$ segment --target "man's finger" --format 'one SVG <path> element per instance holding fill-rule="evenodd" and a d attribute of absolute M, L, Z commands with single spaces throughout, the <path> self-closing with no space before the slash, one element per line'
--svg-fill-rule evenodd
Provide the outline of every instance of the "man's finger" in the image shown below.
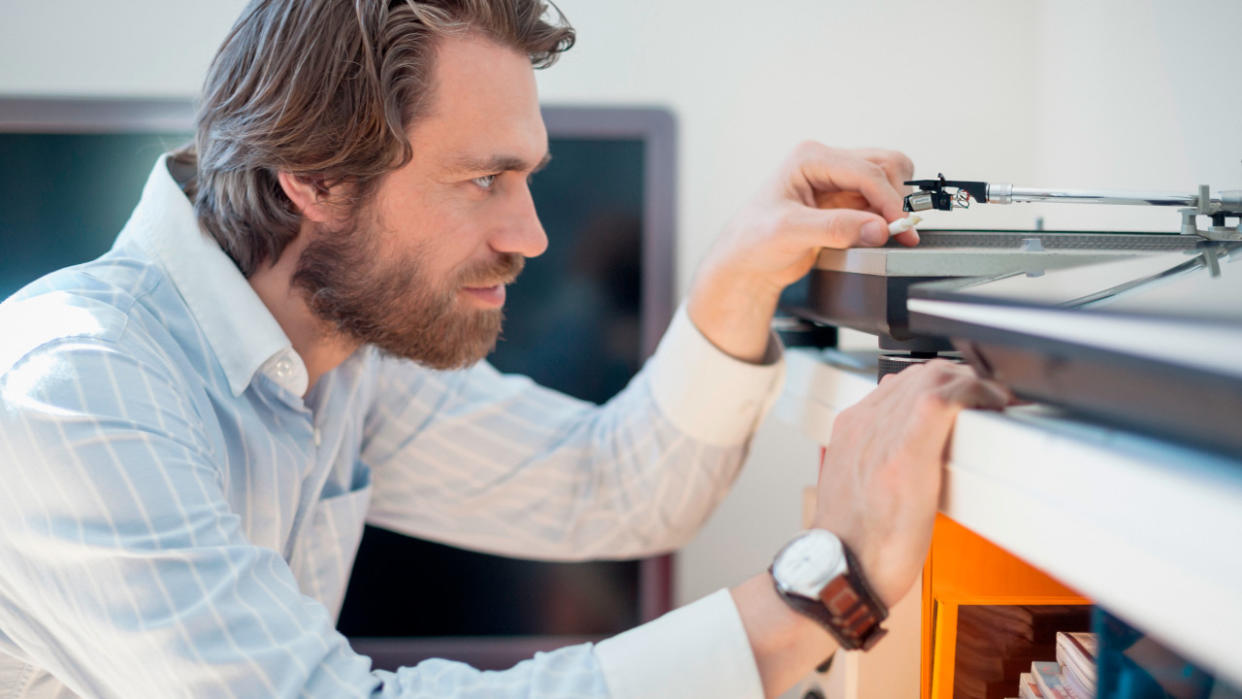
<path fill-rule="evenodd" d="M 903 197 L 913 191 L 915 187 L 904 185 L 905 182 L 913 178 L 914 166 L 910 158 L 901 152 L 889 150 L 867 148 L 850 151 L 874 163 L 882 168 L 891 186 Z M 892 237 L 898 242 L 907 247 L 915 247 L 920 241 L 920 237 L 917 231 L 913 228 Z"/>
<path fill-rule="evenodd" d="M 1012 395 L 1002 386 L 994 382 L 972 378 L 964 377 L 948 384 L 941 389 L 941 396 L 944 400 L 956 403 L 965 408 L 977 409 L 1000 410 L 1012 402 Z"/>
<path fill-rule="evenodd" d="M 799 207 L 786 217 L 783 223 L 789 233 L 799 235 L 808 247 L 823 247 L 837 249 L 845 249 L 853 247 L 871 247 L 883 245 L 889 238 L 888 225 L 884 218 L 874 213 L 851 209 L 835 209 L 823 210 L 806 207 Z"/>
<path fill-rule="evenodd" d="M 917 422 L 934 432 L 941 427 L 948 427 L 961 409 L 999 410 L 1016 402 L 1013 394 L 1004 386 L 996 382 L 978 378 L 973 369 L 967 365 L 936 361 L 925 365 L 913 367 L 902 372 L 895 381 L 887 382 L 868 396 L 874 396 L 877 404 L 885 404 L 884 410 L 894 414 L 917 411 Z"/>
<path fill-rule="evenodd" d="M 912 191 L 914 187 L 906 186 L 904 182 L 913 179 L 914 167 L 913 162 L 901 152 L 889 150 L 872 148 L 863 148 L 850 151 L 863 158 L 880 166 L 884 171 L 891 185 L 900 193 L 904 195 Z"/>
<path fill-rule="evenodd" d="M 880 212 L 873 209 L 870 203 L 862 194 L 852 191 L 820 191 L 814 193 L 814 204 L 816 208 L 825 209 L 837 209 L 844 208 L 860 210 L 868 210 L 878 214 Z"/>
<path fill-rule="evenodd" d="M 893 238 L 906 247 L 913 247 L 918 245 L 921 239 L 917 229 L 911 228 L 911 229 L 893 236 Z"/>
<path fill-rule="evenodd" d="M 803 179 L 816 191 L 856 191 L 864 196 L 872 209 L 881 213 L 890 221 L 904 216 L 902 205 L 903 197 L 890 181 L 882 167 L 864 158 L 823 147 L 816 148 L 814 144 L 803 146 L 798 155 L 798 171 Z"/>
<path fill-rule="evenodd" d="M 938 386 L 942 396 L 960 403 L 966 408 L 979 408 L 998 409 L 1014 403 L 1015 398 L 1007 387 L 995 381 L 981 378 L 972 366 L 938 359 L 928 362 L 925 366 L 928 370 L 928 380 L 934 385 Z"/>

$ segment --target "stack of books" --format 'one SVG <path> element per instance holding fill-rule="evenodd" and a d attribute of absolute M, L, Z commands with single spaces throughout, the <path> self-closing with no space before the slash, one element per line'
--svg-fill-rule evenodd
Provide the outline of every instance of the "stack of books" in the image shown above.
<path fill-rule="evenodd" d="M 1093 699 L 1096 695 L 1096 663 L 1097 641 L 1092 633 L 1060 632 L 1056 634 L 1055 653 L 1056 661 L 1032 661 L 1030 672 L 1020 674 L 1018 699 Z"/>
<path fill-rule="evenodd" d="M 1012 694 L 1021 674 L 1035 663 L 1057 657 L 1057 633 L 1066 630 L 1084 630 L 1090 627 L 1090 607 L 1082 605 L 963 605 L 958 608 L 957 635 L 953 682 L 955 699 L 1004 699 Z"/>
<path fill-rule="evenodd" d="M 1056 662 L 1067 685 L 1076 694 L 1086 699 L 1091 699 L 1096 696 L 1096 680 L 1098 643 L 1095 634 L 1066 632 L 1057 634 Z"/>

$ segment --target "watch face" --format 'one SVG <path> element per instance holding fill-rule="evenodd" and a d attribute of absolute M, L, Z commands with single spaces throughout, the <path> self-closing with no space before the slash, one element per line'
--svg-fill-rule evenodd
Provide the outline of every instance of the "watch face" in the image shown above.
<path fill-rule="evenodd" d="M 836 536 L 826 530 L 810 530 L 791 541 L 778 555 L 773 565 L 772 574 L 780 588 L 786 592 L 813 599 L 818 597 L 819 593 L 828 582 L 847 571 L 846 561 L 840 541 Z"/>

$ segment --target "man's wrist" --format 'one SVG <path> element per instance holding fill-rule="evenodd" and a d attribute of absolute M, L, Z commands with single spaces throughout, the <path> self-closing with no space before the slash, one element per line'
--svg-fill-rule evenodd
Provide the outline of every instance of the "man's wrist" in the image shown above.
<path fill-rule="evenodd" d="M 687 311 L 692 322 L 711 343 L 723 352 L 739 360 L 754 363 L 762 363 L 768 358 L 771 320 L 776 310 L 781 289 L 763 280 L 751 280 L 739 275 L 731 275 L 718 272 L 705 274 L 694 283 L 687 304 Z"/>
<path fill-rule="evenodd" d="M 780 596 L 793 610 L 814 620 L 835 637 L 842 647 L 851 650 L 867 650 L 886 633 L 880 625 L 888 615 L 887 607 L 870 585 L 860 563 L 848 546 L 836 535 L 824 529 L 811 529 L 802 532 L 789 541 L 776 555 L 770 570 Z"/>
<path fill-rule="evenodd" d="M 836 650 L 837 643 L 821 626 L 809 618 L 794 611 L 780 597 L 770 573 L 765 572 L 755 576 L 730 590 L 747 635 L 766 696 L 776 696 L 784 692 Z"/>
<path fill-rule="evenodd" d="M 730 448 L 739 447 L 748 439 L 778 393 L 782 384 L 784 365 L 780 360 L 779 343 L 774 343 L 772 362 L 753 364 L 738 360 L 723 352 L 706 338 L 689 317 L 688 309 L 683 306 L 676 313 L 657 350 L 644 368 L 653 399 L 660 412 L 685 434 L 704 443 Z"/>
<path fill-rule="evenodd" d="M 874 594 L 887 608 L 891 608 L 907 594 L 911 588 L 911 584 L 896 582 L 904 579 L 902 574 L 893 570 L 893 566 L 886 566 L 885 552 L 870 544 L 865 537 L 849 533 L 842 527 L 816 520 L 811 527 L 831 531 L 840 538 L 843 544 L 851 550 L 860 570 Z"/>

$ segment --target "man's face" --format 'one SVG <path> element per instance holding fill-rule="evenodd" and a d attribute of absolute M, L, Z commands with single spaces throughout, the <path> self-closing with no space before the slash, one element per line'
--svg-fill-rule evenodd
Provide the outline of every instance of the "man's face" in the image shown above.
<path fill-rule="evenodd" d="M 528 176 L 547 161 L 547 134 L 540 115 L 532 67 L 526 56 L 476 36 L 442 38 L 436 58 L 434 98 L 429 110 L 408 131 L 414 154 L 410 162 L 382 178 L 372 198 L 339 230 L 316 229 L 300 258 L 293 282 L 306 293 L 312 310 L 339 332 L 384 351 L 442 369 L 465 367 L 491 352 L 500 331 L 506 284 L 516 279 L 525 258 L 540 255 L 548 244 L 527 187 Z"/>

